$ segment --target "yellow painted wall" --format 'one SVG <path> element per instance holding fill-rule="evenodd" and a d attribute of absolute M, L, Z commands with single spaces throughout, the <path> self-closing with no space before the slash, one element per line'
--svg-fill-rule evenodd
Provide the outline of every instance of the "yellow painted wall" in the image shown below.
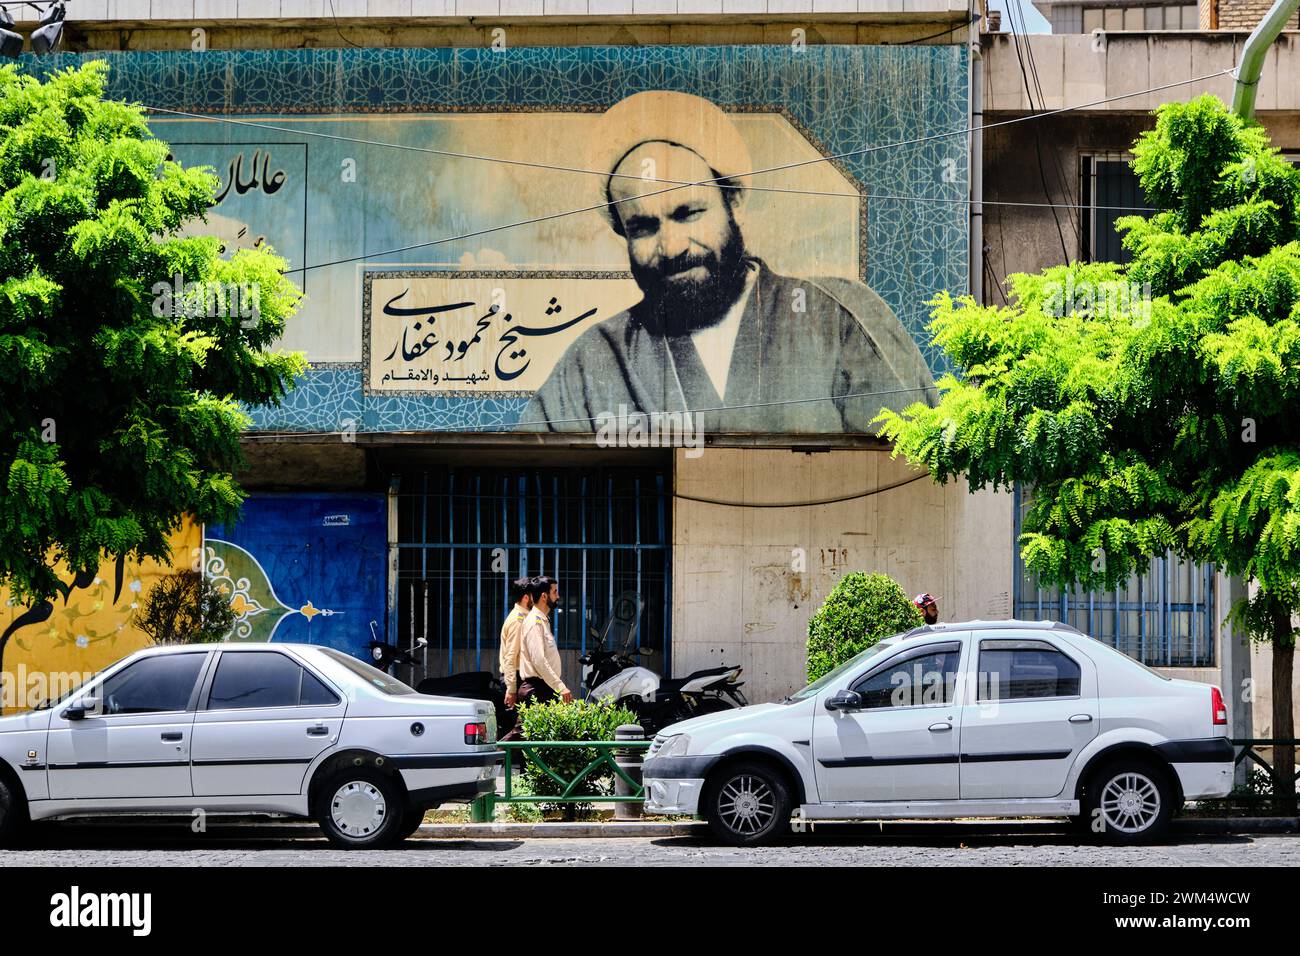
<path fill-rule="evenodd" d="M 31 700 L 32 688 L 43 680 L 57 695 L 59 682 L 66 684 L 73 675 L 93 673 L 148 644 L 148 638 L 133 625 L 132 618 L 141 600 L 161 577 L 178 568 L 188 567 L 201 546 L 202 526 L 186 521 L 172 537 L 173 567 L 153 561 L 127 561 L 120 595 L 114 603 L 115 563 L 103 563 L 97 580 L 86 588 L 72 590 L 65 601 L 62 595 L 55 596 L 53 612 L 45 622 L 26 625 L 13 632 L 5 648 L 2 665 L 4 675 L 0 690 L 0 705 L 6 715 L 27 709 L 36 701 Z M 28 605 L 14 603 L 8 589 L 0 588 L 0 634 L 28 609 Z M 60 578 L 67 583 L 73 577 L 61 568 Z"/>

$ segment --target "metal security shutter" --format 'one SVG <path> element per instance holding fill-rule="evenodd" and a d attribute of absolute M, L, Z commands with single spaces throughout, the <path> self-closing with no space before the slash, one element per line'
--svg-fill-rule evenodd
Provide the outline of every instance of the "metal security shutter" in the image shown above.
<path fill-rule="evenodd" d="M 402 473 L 398 479 L 398 567 L 396 644 L 409 648 L 420 635 L 427 639 L 426 670 L 430 676 L 481 670 L 496 671 L 500 628 L 508 607 L 508 582 L 523 575 L 545 574 L 560 578 L 561 602 L 550 620 L 562 655 L 565 680 L 578 687 L 578 660 L 591 642 L 590 630 L 601 631 L 621 594 L 636 593 L 642 602 L 635 642 L 658 652 L 648 665 L 668 673 L 671 538 L 669 476 L 665 468 L 528 469 L 444 467 Z"/>

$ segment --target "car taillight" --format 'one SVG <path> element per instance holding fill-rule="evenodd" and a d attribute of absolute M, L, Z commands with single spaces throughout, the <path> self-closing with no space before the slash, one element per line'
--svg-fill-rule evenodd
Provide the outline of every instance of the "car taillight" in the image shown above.
<path fill-rule="evenodd" d="M 483 722 L 477 723 L 466 723 L 464 726 L 464 741 L 466 745 L 476 745 L 488 743 L 487 723 Z"/>
<path fill-rule="evenodd" d="M 1226 725 L 1228 721 L 1226 707 L 1222 693 L 1218 687 L 1212 685 L 1211 690 L 1212 712 L 1212 721 L 1213 725 Z"/>

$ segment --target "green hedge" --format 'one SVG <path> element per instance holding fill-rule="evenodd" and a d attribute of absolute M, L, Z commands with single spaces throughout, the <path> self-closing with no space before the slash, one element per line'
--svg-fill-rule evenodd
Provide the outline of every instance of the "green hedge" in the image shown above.
<path fill-rule="evenodd" d="M 811 682 L 882 639 L 923 624 L 923 617 L 899 584 L 888 575 L 853 572 L 842 577 L 809 622 L 807 646 L 807 678 Z"/>
<path fill-rule="evenodd" d="M 620 725 L 637 723 L 636 715 L 609 702 L 598 703 L 576 700 L 566 704 L 558 698 L 545 703 L 528 704 L 520 708 L 521 733 L 524 740 L 613 740 Z M 537 755 L 562 777 L 570 780 L 600 755 L 596 748 L 542 748 Z M 533 794 L 540 796 L 559 795 L 563 790 L 560 784 L 529 761 L 523 768 L 523 780 Z M 610 795 L 613 787 L 613 771 L 595 771 L 579 784 L 572 795 Z M 591 804 L 541 804 L 544 810 L 562 809 L 567 820 L 590 814 Z"/>

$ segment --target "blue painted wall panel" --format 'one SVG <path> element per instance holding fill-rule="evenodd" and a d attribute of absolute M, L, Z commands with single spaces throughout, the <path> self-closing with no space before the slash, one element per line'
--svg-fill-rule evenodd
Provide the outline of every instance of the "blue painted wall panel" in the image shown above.
<path fill-rule="evenodd" d="M 232 640 L 298 642 L 328 645 L 366 659 L 372 619 L 378 623 L 380 636 L 384 635 L 387 522 L 386 500 L 380 495 L 285 494 L 252 496 L 246 501 L 239 521 L 230 527 L 210 526 L 205 535 L 209 577 L 230 591 L 238 618 Z"/>

